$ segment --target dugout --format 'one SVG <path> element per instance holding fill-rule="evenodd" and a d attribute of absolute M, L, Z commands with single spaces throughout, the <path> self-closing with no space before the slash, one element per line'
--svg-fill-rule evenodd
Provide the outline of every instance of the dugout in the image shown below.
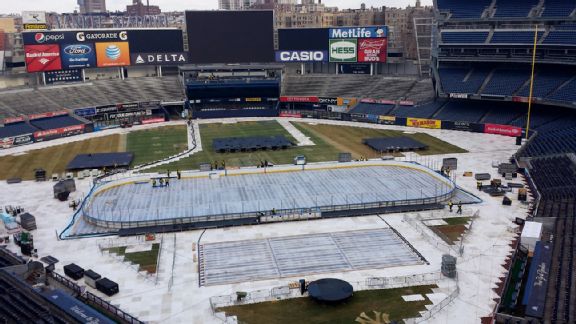
<path fill-rule="evenodd" d="M 112 281 L 107 278 L 103 278 L 101 279 L 96 281 L 96 289 L 101 292 L 107 295 L 108 296 L 112 296 L 117 293 L 119 292 L 119 288 L 118 284 L 113 281 Z"/>
<path fill-rule="evenodd" d="M 73 263 L 64 266 L 64 271 L 65 275 L 75 280 L 77 280 L 81 279 L 84 275 L 84 269 L 77 265 Z"/>

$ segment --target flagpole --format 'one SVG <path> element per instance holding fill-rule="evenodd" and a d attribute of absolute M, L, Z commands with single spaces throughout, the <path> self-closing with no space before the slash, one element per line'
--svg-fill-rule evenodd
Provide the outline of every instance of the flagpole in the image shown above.
<path fill-rule="evenodd" d="M 536 55 L 538 36 L 538 25 L 535 25 L 534 42 L 533 48 L 532 65 L 530 84 L 530 90 L 528 104 L 528 111 L 526 129 L 526 139 L 530 138 L 529 137 L 530 123 L 531 112 L 533 97 L 534 78 L 535 70 L 536 59 Z"/>

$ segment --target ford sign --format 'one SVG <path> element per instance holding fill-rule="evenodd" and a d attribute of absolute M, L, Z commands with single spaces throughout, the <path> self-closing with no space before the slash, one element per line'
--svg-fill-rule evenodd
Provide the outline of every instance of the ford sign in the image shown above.
<path fill-rule="evenodd" d="M 64 53 L 70 55 L 86 55 L 92 52 L 92 50 L 90 46 L 89 46 L 81 44 L 77 45 L 70 45 L 65 47 L 64 49 Z"/>
<path fill-rule="evenodd" d="M 276 61 L 279 62 L 323 62 L 328 60 L 328 55 L 327 51 L 276 51 Z"/>

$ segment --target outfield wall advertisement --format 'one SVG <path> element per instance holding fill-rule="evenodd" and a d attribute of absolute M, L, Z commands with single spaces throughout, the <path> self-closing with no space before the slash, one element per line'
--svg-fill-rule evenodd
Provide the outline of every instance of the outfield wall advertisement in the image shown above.
<path fill-rule="evenodd" d="M 299 29 L 279 29 L 279 49 L 276 53 L 276 62 L 323 62 L 346 63 L 385 63 L 387 59 L 388 31 L 387 26 L 371 26 L 367 27 L 354 27 Z"/>
<path fill-rule="evenodd" d="M 406 126 L 411 127 L 423 128 L 434 129 L 441 129 L 442 127 L 442 121 L 440 120 L 427 119 L 417 118 L 407 118 Z"/>
<path fill-rule="evenodd" d="M 27 72 L 40 72 L 101 67 L 116 67 L 129 66 L 135 63 L 139 65 L 170 65 L 187 63 L 188 56 L 183 60 L 181 55 L 184 51 L 182 31 L 175 29 L 160 29 L 156 30 L 91 30 L 22 32 L 27 68 Z M 135 57 L 131 61 L 131 54 L 141 55 Z M 176 57 L 172 54 L 181 54 Z"/>

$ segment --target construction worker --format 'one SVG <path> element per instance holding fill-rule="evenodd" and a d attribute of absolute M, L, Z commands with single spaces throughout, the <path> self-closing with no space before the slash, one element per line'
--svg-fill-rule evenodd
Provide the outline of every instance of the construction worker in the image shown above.
<path fill-rule="evenodd" d="M 449 210 L 451 213 L 453 210 L 453 203 L 451 200 L 448 202 Z"/>
<path fill-rule="evenodd" d="M 457 214 L 462 214 L 462 205 L 461 201 L 460 201 L 457 206 Z"/>

